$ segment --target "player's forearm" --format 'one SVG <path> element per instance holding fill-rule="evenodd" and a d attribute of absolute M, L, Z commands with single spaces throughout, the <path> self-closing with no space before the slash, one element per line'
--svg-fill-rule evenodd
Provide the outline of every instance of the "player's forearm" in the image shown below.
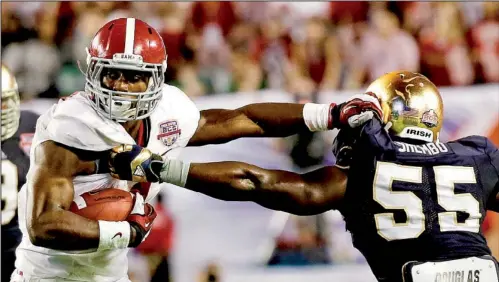
<path fill-rule="evenodd" d="M 346 102 L 339 104 L 320 104 L 308 103 L 304 105 L 288 103 L 268 103 L 252 104 L 233 110 L 214 109 L 201 111 L 201 117 L 195 133 L 189 141 L 188 146 L 199 146 L 209 144 L 219 144 L 243 137 L 284 137 L 307 130 L 314 131 L 324 131 L 334 128 L 348 127 L 353 128 L 357 127 L 369 120 L 376 114 L 382 116 L 378 100 L 369 94 L 355 96 Z"/>
<path fill-rule="evenodd" d="M 36 170 L 33 181 L 32 194 L 27 197 L 33 201 L 28 204 L 29 210 L 27 214 L 27 224 L 29 236 L 32 243 L 37 246 L 61 250 L 81 250 L 94 249 L 125 248 L 135 239 L 133 229 L 128 222 L 111 222 L 91 220 L 69 211 L 69 208 L 73 200 L 74 189 L 72 181 L 72 177 L 54 176 L 50 176 L 49 172 L 42 168 Z M 112 235 L 121 233 L 121 236 L 112 239 Z M 104 230 L 102 226 L 108 227 Z"/>
<path fill-rule="evenodd" d="M 326 210 L 324 195 L 320 188 L 306 183 L 301 175 L 285 171 L 275 170 L 267 170 L 247 164 L 238 162 L 220 162 L 216 163 L 197 163 L 191 164 L 185 187 L 188 189 L 199 192 L 218 199 L 229 201 L 252 201 L 270 209 L 279 210 L 295 214 L 303 215 L 320 213 Z"/>
<path fill-rule="evenodd" d="M 188 146 L 199 146 L 209 144 L 218 144 L 227 142 L 244 137 L 286 137 L 304 131 L 322 131 L 327 130 L 331 127 L 330 110 L 330 105 L 309 104 L 306 106 L 301 104 L 285 103 L 259 103 L 245 106 L 234 110 L 214 109 L 201 111 L 201 119 L 196 132 L 190 140 Z"/>
<path fill-rule="evenodd" d="M 28 230 L 32 243 L 35 245 L 52 249 L 65 250 L 82 250 L 98 248 L 100 235 L 98 221 L 90 220 L 65 210 L 54 210 L 45 212 L 35 220 Z"/>
<path fill-rule="evenodd" d="M 54 210 L 45 212 L 32 222 L 28 229 L 29 236 L 32 243 L 37 246 L 59 250 L 78 250 L 97 249 L 126 248 L 136 240 L 136 230 L 130 226 L 128 222 L 111 222 L 91 220 L 65 210 Z M 101 230 L 102 226 L 109 226 L 108 230 Z"/>
<path fill-rule="evenodd" d="M 298 132 L 308 130 L 305 124 L 303 116 L 303 111 L 304 105 L 291 103 L 258 103 L 254 104 L 251 104 L 238 109 L 241 112 L 250 120 L 261 128 L 261 137 L 284 137 L 292 135 Z"/>

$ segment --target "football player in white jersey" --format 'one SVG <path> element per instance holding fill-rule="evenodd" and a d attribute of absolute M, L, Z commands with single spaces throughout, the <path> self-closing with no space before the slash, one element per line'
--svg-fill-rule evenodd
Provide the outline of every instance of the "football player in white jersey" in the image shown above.
<path fill-rule="evenodd" d="M 148 158 L 143 153 L 152 151 L 170 160 L 175 159 L 181 147 L 222 143 L 241 137 L 287 136 L 302 130 L 323 130 L 344 126 L 355 126 L 372 117 L 372 109 L 378 101 L 367 95 L 362 95 L 341 104 L 308 104 L 268 103 L 254 104 L 233 110 L 216 109 L 199 111 L 191 100 L 178 88 L 163 83 L 167 56 L 162 38 L 152 27 L 140 20 L 132 18 L 121 18 L 109 22 L 97 32 L 88 49 L 85 91 L 78 92 L 54 105 L 38 121 L 31 151 L 31 163 L 26 185 L 21 189 L 19 199 L 19 218 L 23 239 L 16 251 L 16 269 L 12 276 L 11 281 L 28 281 L 39 279 L 50 281 L 127 281 L 127 248 L 139 245 L 147 234 L 156 215 L 152 206 L 146 203 L 159 192 L 158 185 L 135 185 L 144 180 L 144 164 L 136 160 Z M 82 194 L 110 187 L 133 191 L 135 202 L 133 210 L 126 221 L 116 222 L 91 220 L 68 211 L 72 201 L 82 205 Z M 128 159 L 123 165 L 135 167 L 130 176 L 122 178 L 130 181 L 117 179 L 100 169 L 97 161 L 112 148 L 138 158 Z M 131 150 L 132 146 L 122 146 L 119 144 L 133 144 L 148 148 L 144 152 Z"/>

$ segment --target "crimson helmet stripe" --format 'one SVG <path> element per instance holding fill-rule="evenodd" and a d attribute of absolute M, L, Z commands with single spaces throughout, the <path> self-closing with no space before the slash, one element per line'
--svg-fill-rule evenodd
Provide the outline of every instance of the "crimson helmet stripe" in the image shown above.
<path fill-rule="evenodd" d="M 135 37 L 135 18 L 127 18 L 126 29 L 125 46 L 124 53 L 127 54 L 133 54 L 134 45 Z"/>

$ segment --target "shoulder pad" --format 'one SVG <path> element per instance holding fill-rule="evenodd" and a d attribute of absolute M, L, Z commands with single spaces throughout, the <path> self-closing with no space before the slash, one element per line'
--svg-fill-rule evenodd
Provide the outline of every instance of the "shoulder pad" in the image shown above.
<path fill-rule="evenodd" d="M 496 146 L 486 137 L 477 135 L 472 135 L 449 142 L 447 143 L 458 143 L 464 146 L 465 146 L 477 149 L 483 152 L 488 154 L 493 152 L 497 150 Z"/>
<path fill-rule="evenodd" d="M 72 147 L 84 150 L 95 151 L 102 151 L 107 150 L 119 144 L 127 143 L 128 144 L 135 144 L 133 138 L 126 132 L 122 126 L 115 122 L 104 118 L 95 111 L 86 98 L 81 95 L 74 95 L 66 100 L 58 103 L 51 112 L 51 116 L 47 124 L 46 129 L 51 140 Z"/>
<path fill-rule="evenodd" d="M 490 154 L 498 151 L 498 149 L 496 145 L 488 138 L 484 137 L 486 141 L 485 152 L 488 154 Z"/>
<path fill-rule="evenodd" d="M 185 147 L 197 129 L 200 117 L 200 112 L 194 103 L 183 91 L 176 87 L 164 84 L 163 92 L 163 96 L 159 106 L 151 116 L 151 136 L 148 147 L 154 151 L 163 152 L 167 151 L 173 153 L 172 149 Z M 172 153 L 168 154 L 170 158 Z"/>
<path fill-rule="evenodd" d="M 163 88 L 163 97 L 160 103 L 162 106 L 170 108 L 177 109 L 181 112 L 185 110 L 187 111 L 186 114 L 190 114 L 197 113 L 199 116 L 199 111 L 192 100 L 179 88 L 171 85 L 165 84 Z"/>

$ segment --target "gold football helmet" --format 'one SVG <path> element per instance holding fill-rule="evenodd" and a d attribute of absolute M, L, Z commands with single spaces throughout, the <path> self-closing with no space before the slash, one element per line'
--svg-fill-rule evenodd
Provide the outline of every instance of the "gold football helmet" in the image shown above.
<path fill-rule="evenodd" d="M 383 123 L 387 125 L 389 133 L 393 136 L 418 140 L 428 142 L 433 142 L 438 140 L 443 120 L 443 104 L 441 96 L 436 86 L 426 77 L 418 73 L 403 71 L 398 71 L 385 74 L 370 84 L 366 91 L 368 93 L 370 92 L 378 97 L 383 111 Z"/>
<path fill-rule="evenodd" d="M 20 99 L 18 90 L 18 86 L 16 80 L 14 76 L 8 68 L 2 64 L 2 80 L 1 113 L 1 140 L 2 142 L 13 136 L 16 132 L 19 126 L 20 112 Z"/>

